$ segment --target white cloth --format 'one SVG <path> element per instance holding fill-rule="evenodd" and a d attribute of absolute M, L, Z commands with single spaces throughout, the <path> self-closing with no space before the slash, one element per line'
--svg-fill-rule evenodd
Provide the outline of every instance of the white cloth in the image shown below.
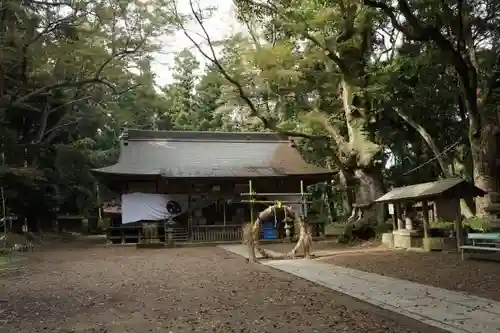
<path fill-rule="evenodd" d="M 124 194 L 122 196 L 122 223 L 126 224 L 143 220 L 148 221 L 168 220 L 171 217 L 175 217 L 186 212 L 188 207 L 188 195 L 176 195 L 160 194 L 144 193 L 134 192 L 136 193 Z M 170 201 L 170 206 L 172 206 L 172 202 L 175 202 L 180 206 L 180 211 L 174 212 L 169 212 L 167 209 L 167 205 Z"/>

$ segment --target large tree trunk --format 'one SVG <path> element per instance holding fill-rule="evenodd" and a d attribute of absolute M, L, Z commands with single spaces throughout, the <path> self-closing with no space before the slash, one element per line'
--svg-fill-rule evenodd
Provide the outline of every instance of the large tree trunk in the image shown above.
<path fill-rule="evenodd" d="M 497 162 L 499 146 L 497 146 L 498 134 L 500 128 L 499 124 L 492 123 L 484 125 L 479 136 L 477 137 L 471 136 L 470 140 L 473 163 L 473 173 L 475 185 L 488 192 L 488 195 L 476 198 L 476 214 L 482 216 L 487 215 L 486 209 L 492 202 L 490 192 L 498 192 L 499 179 Z"/>
<path fill-rule="evenodd" d="M 353 196 L 351 192 L 353 185 L 354 175 L 349 172 L 345 170 L 339 170 L 339 178 L 340 188 L 343 192 L 342 199 L 342 207 L 344 211 L 347 215 L 351 214 L 353 206 Z"/>
<path fill-rule="evenodd" d="M 358 180 L 358 190 L 356 194 L 356 204 L 368 205 L 380 197 L 385 193 L 382 178 L 381 172 L 380 168 L 370 170 L 366 169 L 357 169 L 355 172 L 356 179 Z"/>
<path fill-rule="evenodd" d="M 364 79 L 352 78 L 344 78 L 342 85 L 342 97 L 348 133 L 348 143 L 343 145 L 344 154 L 349 155 L 349 159 L 348 163 L 355 163 L 356 167 L 364 169 L 373 167 L 377 157 L 381 151 L 381 147 L 373 141 L 372 136 L 368 131 L 367 128 L 371 116 L 370 112 L 371 104 L 366 88 L 366 83 Z"/>
<path fill-rule="evenodd" d="M 476 215 L 483 216 L 488 216 L 487 208 L 492 204 L 491 196 L 491 192 L 497 192 L 498 188 L 498 171 L 496 163 L 499 150 L 497 136 L 500 130 L 498 115 L 495 103 L 498 101 L 494 98 L 490 98 L 489 93 L 481 94 L 476 82 L 468 87 L 463 83 L 463 78 L 467 72 L 456 71 L 462 80 L 461 89 L 466 111 L 469 118 L 469 136 L 470 148 L 472 159 L 474 184 L 488 193 L 485 196 L 476 198 Z M 470 72 L 477 75 L 478 70 L 476 65 L 475 70 Z"/>
<path fill-rule="evenodd" d="M 366 89 L 366 82 L 362 79 L 357 78 L 351 79 L 347 78 L 343 80 L 343 93 L 342 95 L 349 140 L 344 151 L 350 155 L 348 163 L 353 163 L 355 167 L 354 175 L 357 181 L 358 185 L 356 193 L 356 203 L 359 205 L 370 205 L 376 199 L 384 194 L 384 188 L 382 183 L 381 170 L 381 164 L 379 160 L 381 149 L 380 145 L 374 142 L 371 133 L 368 132 L 367 127 L 371 115 L 370 110 L 371 104 Z M 376 215 L 379 215 L 383 207 L 377 207 L 380 205 L 376 205 L 371 208 L 377 210 Z"/>
<path fill-rule="evenodd" d="M 381 168 L 375 168 L 373 169 L 357 169 L 355 173 L 356 178 L 358 181 L 358 186 L 356 196 L 356 203 L 357 205 L 370 207 L 370 209 L 364 211 L 363 220 L 366 223 L 375 224 L 384 220 L 384 204 L 371 204 L 385 193 L 385 189 L 382 180 Z"/>
<path fill-rule="evenodd" d="M 355 208 L 357 212 L 356 218 L 350 220 L 351 224 L 347 226 L 339 240 L 347 240 L 352 238 L 354 230 L 368 226 L 374 226 L 384 218 L 384 205 L 372 203 L 375 200 L 384 194 L 384 187 L 382 182 L 380 157 L 381 147 L 375 142 L 372 134 L 366 129 L 371 116 L 371 107 L 370 98 L 367 92 L 367 83 L 364 74 L 364 68 L 361 61 L 350 65 L 351 73 L 354 77 L 344 74 L 342 85 L 342 97 L 348 133 L 348 140 L 343 147 L 343 152 L 347 157 L 346 164 L 354 169 L 354 176 L 357 184 L 356 189 Z"/>
<path fill-rule="evenodd" d="M 339 242 L 343 243 L 348 242 L 355 238 L 366 239 L 375 236 L 376 229 L 376 225 L 383 221 L 385 217 L 385 213 L 384 204 L 374 204 L 373 201 L 383 195 L 385 191 L 382 180 L 381 168 L 364 169 L 358 168 L 355 172 L 355 176 L 358 184 L 356 192 L 356 201 L 353 212 L 346 226 L 338 239 Z"/>

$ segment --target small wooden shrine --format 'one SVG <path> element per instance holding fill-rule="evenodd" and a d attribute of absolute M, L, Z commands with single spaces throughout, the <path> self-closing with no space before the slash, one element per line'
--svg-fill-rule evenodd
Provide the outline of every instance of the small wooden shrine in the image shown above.
<path fill-rule="evenodd" d="M 397 248 L 418 248 L 422 247 L 426 250 L 438 250 L 443 248 L 443 236 L 436 237 L 430 233 L 430 221 L 446 221 L 455 222 L 455 237 L 457 246 L 463 245 L 462 234 L 462 219 L 460 205 L 460 199 L 466 199 L 485 195 L 486 192 L 461 178 L 448 178 L 437 181 L 395 188 L 376 200 L 377 203 L 386 203 L 390 205 L 393 219 L 393 233 L 384 235 L 387 245 Z"/>

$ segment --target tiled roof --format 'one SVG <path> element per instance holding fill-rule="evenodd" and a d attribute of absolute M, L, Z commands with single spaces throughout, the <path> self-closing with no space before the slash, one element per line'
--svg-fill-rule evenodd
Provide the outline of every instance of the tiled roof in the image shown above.
<path fill-rule="evenodd" d="M 306 162 L 287 137 L 276 133 L 259 133 L 195 132 L 161 131 L 144 131 L 132 130 L 124 135 L 119 161 L 114 165 L 94 170 L 95 173 L 122 175 L 139 175 L 162 176 L 166 178 L 194 178 L 198 177 L 211 178 L 253 178 L 266 177 L 301 176 L 312 175 L 326 179 L 331 178 L 331 170 L 315 166 Z"/>
<path fill-rule="evenodd" d="M 477 187 L 461 178 L 447 178 L 441 180 L 402 187 L 395 188 L 374 201 L 377 202 L 391 202 L 415 199 L 416 200 L 428 199 L 435 197 L 455 188 L 460 187 L 460 191 L 456 191 L 464 198 L 469 197 L 481 196 L 485 194 L 485 192 Z"/>

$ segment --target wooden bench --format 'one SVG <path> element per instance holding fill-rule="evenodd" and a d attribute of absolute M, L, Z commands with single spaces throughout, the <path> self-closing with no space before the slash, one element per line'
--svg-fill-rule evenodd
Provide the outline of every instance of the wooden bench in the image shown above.
<path fill-rule="evenodd" d="M 467 239 L 472 241 L 472 244 L 464 245 L 460 247 L 462 258 L 463 261 L 464 257 L 464 250 L 479 251 L 483 251 L 500 252 L 500 247 L 497 247 L 497 245 L 500 245 L 500 233 L 470 233 L 467 235 Z"/>

